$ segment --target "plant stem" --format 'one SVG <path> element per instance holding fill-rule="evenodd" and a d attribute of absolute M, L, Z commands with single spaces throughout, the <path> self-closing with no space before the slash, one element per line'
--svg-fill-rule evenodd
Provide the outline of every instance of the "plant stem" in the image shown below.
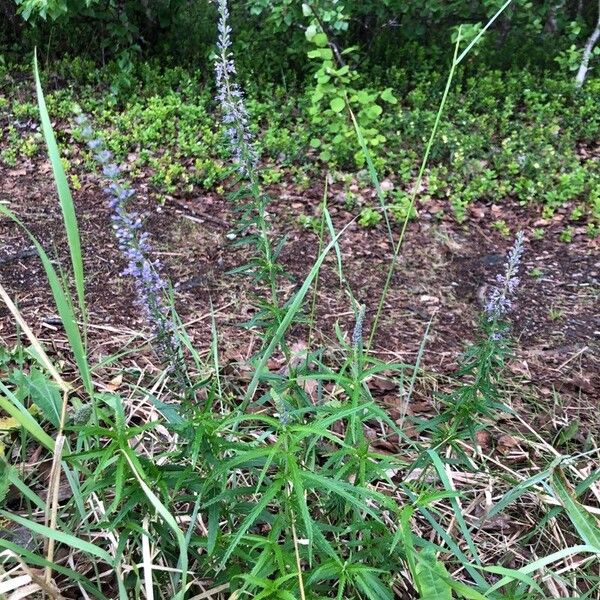
<path fill-rule="evenodd" d="M 454 51 L 453 59 L 442 98 L 432 130 L 412 193 L 409 205 L 402 226 L 399 239 L 398 239 L 387 274 L 383 290 L 371 330 L 367 346 L 367 352 L 371 349 L 379 321 L 398 259 L 414 204 L 419 191 L 432 147 L 441 119 L 442 114 L 447 100 L 454 75 L 458 63 L 457 58 L 461 35 L 461 30 L 459 29 Z"/>

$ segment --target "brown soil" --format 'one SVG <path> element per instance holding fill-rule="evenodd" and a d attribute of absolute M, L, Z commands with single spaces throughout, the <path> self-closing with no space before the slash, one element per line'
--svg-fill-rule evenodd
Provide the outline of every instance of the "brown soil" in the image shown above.
<path fill-rule="evenodd" d="M 541 400 L 541 412 L 568 422 L 571 417 L 596 420 L 595 404 L 600 390 L 599 364 L 600 320 L 597 308 L 600 285 L 600 245 L 577 227 L 571 244 L 558 241 L 566 220 L 567 210 L 545 223 L 536 208 L 522 208 L 508 201 L 503 206 L 474 205 L 467 223 L 461 226 L 450 216 L 438 217 L 444 206 L 431 200 L 419 207 L 419 216 L 409 227 L 375 345 L 380 356 L 398 361 L 414 361 L 428 322 L 433 318 L 424 361 L 425 368 L 440 374 L 450 374 L 466 344 L 476 336 L 477 317 L 487 287 L 502 268 L 504 254 L 512 242 L 490 227 L 493 222 L 504 218 L 512 231 L 524 230 L 527 238 L 523 275 L 513 317 L 513 333 L 517 339 L 516 357 L 509 366 L 521 386 Z M 136 184 L 137 204 L 166 273 L 175 286 L 177 307 L 197 348 L 207 349 L 210 341 L 210 299 L 215 307 L 224 360 L 240 360 L 252 354 L 252 334 L 239 326 L 251 315 L 252 281 L 226 273 L 244 261 L 244 251 L 234 247 L 228 238 L 237 218 L 230 200 L 212 193 L 197 197 L 168 198 L 164 206 L 157 205 L 143 180 Z M 73 194 L 78 214 L 85 260 L 92 360 L 98 360 L 130 344 L 141 344 L 146 330 L 135 303 L 130 282 L 120 276 L 124 264 L 116 247 L 101 183 L 94 175 L 80 175 L 85 185 Z M 0 223 L 0 280 L 36 334 L 60 356 L 68 356 L 44 273 L 30 242 L 18 226 L 2 216 Z M 48 163 L 36 158 L 28 164 L 15 169 L 0 167 L 0 200 L 18 214 L 49 253 L 67 267 L 67 250 L 60 211 Z M 281 259 L 295 278 L 283 291 L 287 298 L 312 265 L 319 244 L 316 234 L 297 225 L 298 214 L 317 215 L 323 192 L 319 186 L 303 193 L 283 183 L 269 191 L 273 200 L 271 217 L 276 236 L 289 236 Z M 340 240 L 345 272 L 356 298 L 368 306 L 368 322 L 373 317 L 391 255 L 385 228 L 364 229 L 354 222 Z M 336 321 L 347 333 L 353 326 L 354 316 L 346 293 L 340 288 L 333 253 L 327 259 L 320 279 L 317 327 L 322 339 L 334 339 Z M 335 226 L 339 230 L 355 216 L 346 210 L 341 189 L 332 185 L 329 204 Z M 0 309 L 0 343 L 13 346 L 18 332 L 4 305 Z M 545 236 L 534 240 L 533 227 L 544 227 Z M 300 327 L 292 336 L 304 334 Z"/>

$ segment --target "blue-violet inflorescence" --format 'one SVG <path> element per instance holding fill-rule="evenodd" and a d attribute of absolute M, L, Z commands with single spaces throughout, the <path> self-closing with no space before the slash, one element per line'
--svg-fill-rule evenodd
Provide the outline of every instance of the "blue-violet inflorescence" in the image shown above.
<path fill-rule="evenodd" d="M 485 307 L 485 314 L 488 322 L 496 323 L 504 317 L 510 310 L 512 306 L 511 296 L 513 296 L 520 282 L 520 278 L 518 276 L 520 263 L 524 248 L 524 234 L 520 231 L 516 237 L 514 244 L 507 256 L 504 273 L 496 275 L 496 286 L 492 289 Z"/>
<path fill-rule="evenodd" d="M 88 116 L 81 114 L 75 118 L 81 133 L 99 166 L 106 181 L 105 192 L 108 198 L 113 228 L 118 241 L 119 248 L 127 260 L 127 266 L 123 274 L 133 278 L 138 300 L 157 340 L 157 352 L 161 358 L 169 363 L 173 369 L 181 369 L 182 353 L 171 311 L 165 300 L 165 293 L 168 286 L 159 273 L 160 262 L 149 258 L 151 251 L 148 234 L 142 230 L 142 220 L 138 213 L 126 210 L 126 203 L 135 193 L 122 178 L 120 168 L 113 161 L 113 155 L 106 147 L 104 141 L 96 137 Z"/>
<path fill-rule="evenodd" d="M 222 119 L 234 161 L 239 171 L 243 176 L 250 178 L 254 175 L 257 160 L 248 123 L 248 116 L 241 87 L 235 82 L 236 70 L 235 63 L 231 50 L 231 28 L 229 24 L 229 12 L 227 0 L 217 0 L 217 4 L 219 13 L 217 46 L 218 52 L 215 62 L 215 67 L 217 94 L 216 99 L 221 107 Z"/>

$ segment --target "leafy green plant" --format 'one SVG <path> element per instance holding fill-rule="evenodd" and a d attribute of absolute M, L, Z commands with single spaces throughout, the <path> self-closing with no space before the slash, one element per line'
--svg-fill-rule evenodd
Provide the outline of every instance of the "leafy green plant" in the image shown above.
<path fill-rule="evenodd" d="M 369 207 L 365 207 L 361 211 L 358 222 L 362 227 L 369 228 L 376 226 L 382 219 L 382 215 L 374 209 Z"/>
<path fill-rule="evenodd" d="M 124 351 L 95 365 L 86 345 L 85 282 L 75 210 L 37 72 L 38 108 L 57 187 L 70 254 L 70 267 L 60 265 L 30 236 L 39 253 L 64 326 L 69 352 L 52 361 L 2 286 L 0 295 L 30 345 L 0 352 L 0 408 L 13 420 L 3 439 L 0 484 L 6 530 L 0 538 L 4 570 L 29 577 L 49 597 L 84 595 L 97 598 L 214 597 L 390 599 L 397 597 L 542 600 L 551 581 L 558 580 L 570 596 L 591 595 L 598 589 L 592 563 L 600 554 L 596 509 L 597 453 L 593 450 L 563 456 L 519 414 L 503 386 L 511 346 L 505 321 L 524 239 L 519 237 L 483 315 L 477 340 L 469 346 L 444 393 L 418 389 L 425 372 L 421 365 L 432 322 L 427 325 L 414 364 L 382 361 L 370 349 L 380 310 L 371 322 L 371 307 L 357 302 L 345 273 L 340 241 L 354 220 L 337 232 L 329 212 L 327 182 L 318 220 L 306 219 L 319 238 L 315 261 L 286 300 L 280 241 L 273 241 L 267 199 L 262 192 L 256 156 L 262 147 L 249 143 L 253 128 L 232 77 L 220 99 L 231 129 L 225 144 L 208 115 L 208 95 L 194 96 L 185 74 L 176 69 L 160 74 L 147 67 L 138 97 L 120 111 L 111 103 L 87 97 L 98 119 L 106 125 L 108 147 L 140 169 L 151 164 L 156 187 L 171 190 L 225 182 L 242 215 L 240 231 L 253 256 L 242 270 L 255 276 L 255 326 L 263 344 L 241 375 L 222 363 L 216 311 L 210 306 L 210 334 L 197 351 L 181 325 L 176 330 L 193 363 L 187 394 L 181 394 L 167 369 L 143 369 L 122 359 Z M 485 116 L 505 90 L 494 73 L 481 77 L 469 107 L 460 110 L 465 97 L 450 95 L 451 81 L 465 58 L 499 14 L 498 3 L 485 1 L 480 11 L 459 3 L 474 19 L 466 40 L 458 29 L 451 72 L 437 112 L 428 108 L 434 95 L 417 81 L 400 115 L 401 143 L 371 155 L 368 127 L 351 95 L 357 91 L 351 79 L 335 92 L 343 101 L 343 115 L 332 110 L 350 129 L 342 152 L 360 150 L 367 168 L 357 180 L 366 188 L 370 180 L 380 207 L 365 207 L 360 219 L 366 226 L 385 219 L 394 255 L 381 307 L 419 194 L 426 187 L 430 196 L 456 197 L 457 216 L 478 198 L 498 200 L 508 189 L 518 191 L 521 202 L 545 201 L 550 212 L 593 189 L 594 165 L 574 168 L 571 160 L 552 172 L 564 155 L 548 143 L 557 137 L 557 115 L 567 115 L 559 101 L 542 98 L 538 90 L 516 95 L 521 79 L 509 77 L 506 105 L 528 104 L 523 121 L 515 124 L 510 105 L 492 119 Z M 300 351 L 289 348 L 290 329 L 308 320 L 312 332 L 316 316 L 317 281 L 328 254 L 356 321 L 347 331 L 342 321 L 324 347 L 313 334 Z M 344 34 L 350 15 L 386 16 L 387 4 L 321 2 L 316 8 L 330 34 Z M 521 513 L 532 517 L 513 529 L 522 552 L 509 558 L 485 551 L 497 537 L 497 525 Z M 286 32 L 303 6 L 288 0 L 272 3 L 250 0 L 247 5 Z M 494 455 L 485 444 L 485 432 L 511 432 L 510 448 L 527 447 L 525 468 Z M 287 134 L 269 133 L 269 143 L 289 153 L 320 133 L 289 117 Z M 377 170 L 385 158 L 393 165 L 399 158 L 410 194 L 384 187 Z M 418 24 L 423 14 L 434 21 L 450 19 L 450 9 L 438 2 L 405 7 L 406 23 Z M 383 382 L 399 408 L 394 418 L 381 407 L 376 384 Z M 227 19 L 222 19 L 222 76 L 231 74 Z M 416 390 L 433 405 L 424 418 L 410 410 Z M 432 132 L 419 169 L 413 174 L 411 165 L 422 144 L 424 126 Z M 56 121 L 70 108 L 69 96 L 55 95 Z M 265 117 L 278 99 L 248 105 Z M 593 99 L 579 104 L 582 120 L 593 119 Z M 30 469 L 32 455 L 40 465 L 51 464 L 47 487 L 42 469 Z M 394 237 L 387 214 L 402 222 L 399 239 Z M 283 171 L 275 165 L 263 178 L 268 184 Z M 224 160 L 232 150 L 237 171 L 233 173 Z M 126 71 L 129 86 L 137 86 L 136 74 Z M 539 20 L 542 9 L 537 4 L 529 12 Z M 302 164 L 294 174 L 307 184 Z M 194 122 L 206 144 L 195 140 Z M 312 291 L 310 315 L 302 314 Z M 349 187 L 352 174 L 337 179 Z M 535 125 L 518 131 L 530 119 Z"/>
<path fill-rule="evenodd" d="M 352 47 L 340 52 L 336 58 L 325 33 L 320 30 L 306 36 L 317 48 L 308 52 L 308 57 L 319 62 L 319 66 L 314 75 L 316 82 L 314 89 L 310 91 L 311 106 L 308 111 L 313 125 L 320 131 L 322 135 L 311 140 L 311 146 L 319 150 L 319 158 L 324 162 L 335 164 L 339 160 L 346 163 L 352 154 L 357 165 L 361 166 L 366 161 L 361 151 L 353 152 L 352 140 L 354 133 L 352 123 L 347 120 L 346 106 L 354 111 L 366 144 L 374 149 L 387 140 L 376 125 L 384 109 L 378 102 L 397 104 L 397 100 L 389 87 L 379 93 L 358 87 L 360 76 L 344 59 L 351 59 Z"/>

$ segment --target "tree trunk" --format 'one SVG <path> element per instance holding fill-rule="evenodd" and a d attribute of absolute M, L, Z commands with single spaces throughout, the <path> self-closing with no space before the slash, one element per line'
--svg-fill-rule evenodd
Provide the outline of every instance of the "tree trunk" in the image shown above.
<path fill-rule="evenodd" d="M 600 0 L 598 1 L 598 19 L 594 30 L 588 39 L 584 49 L 582 60 L 576 78 L 576 87 L 581 88 L 586 78 L 589 68 L 589 63 L 592 53 L 597 42 L 600 37 Z"/>
<path fill-rule="evenodd" d="M 557 17 L 558 11 L 562 8 L 564 4 L 564 0 L 562 0 L 550 6 L 547 16 L 544 28 L 545 33 L 554 34 L 558 31 L 557 21 Z"/>

